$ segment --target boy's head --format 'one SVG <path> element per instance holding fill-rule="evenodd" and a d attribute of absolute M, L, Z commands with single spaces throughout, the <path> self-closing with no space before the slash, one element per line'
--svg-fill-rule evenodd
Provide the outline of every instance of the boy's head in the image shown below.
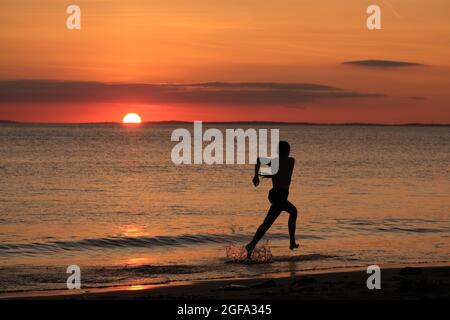
<path fill-rule="evenodd" d="M 284 141 L 280 141 L 279 143 L 278 150 L 279 148 L 278 152 L 280 157 L 288 157 L 290 153 L 290 144 L 288 142 Z"/>

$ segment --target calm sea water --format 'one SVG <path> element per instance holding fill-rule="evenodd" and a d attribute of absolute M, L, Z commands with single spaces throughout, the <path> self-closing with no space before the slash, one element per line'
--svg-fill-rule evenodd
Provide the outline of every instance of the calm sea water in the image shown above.
<path fill-rule="evenodd" d="M 293 252 L 288 250 L 287 214 L 281 215 L 265 238 L 273 254 L 271 261 L 258 264 L 228 263 L 226 255 L 226 245 L 233 244 L 236 250 L 250 239 L 268 209 L 267 193 L 271 183 L 266 180 L 256 189 L 252 184 L 253 167 L 249 165 L 208 165 L 175 166 L 169 157 L 174 143 L 170 141 L 171 132 L 178 127 L 191 125 L 144 125 L 136 127 L 117 125 L 42 125 L 2 124 L 0 128 L 0 291 L 66 288 L 66 266 L 74 264 L 81 266 L 83 287 L 155 283 L 178 280 L 242 277 L 282 271 L 294 272 L 311 269 L 398 263 L 450 261 L 450 127 L 306 126 L 280 126 L 280 137 L 291 142 L 293 155 L 297 160 L 291 188 L 290 200 L 299 208 L 298 232 L 301 248 Z M 219 125 L 219 129 L 242 127 L 238 125 Z"/>

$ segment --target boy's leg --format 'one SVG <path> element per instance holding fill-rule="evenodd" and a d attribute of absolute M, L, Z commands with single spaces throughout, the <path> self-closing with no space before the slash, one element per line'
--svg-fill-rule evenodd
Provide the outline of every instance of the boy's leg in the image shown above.
<path fill-rule="evenodd" d="M 287 201 L 285 206 L 283 209 L 289 213 L 289 219 L 288 224 L 290 240 L 290 249 L 292 250 L 296 248 L 299 246 L 296 242 L 295 236 L 296 228 L 297 213 L 297 209 L 291 202 Z"/>
<path fill-rule="evenodd" d="M 250 258 L 252 252 L 255 247 L 260 240 L 265 234 L 267 231 L 272 225 L 279 215 L 281 213 L 282 209 L 279 205 L 276 205 L 272 204 L 270 208 L 266 217 L 263 222 L 259 227 L 256 232 L 253 239 L 250 243 L 246 245 L 246 249 L 248 253 L 247 257 Z"/>

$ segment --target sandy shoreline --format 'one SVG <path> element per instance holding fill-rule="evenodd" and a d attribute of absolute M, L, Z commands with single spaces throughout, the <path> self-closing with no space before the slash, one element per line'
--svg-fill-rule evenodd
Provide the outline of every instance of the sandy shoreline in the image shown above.
<path fill-rule="evenodd" d="M 381 290 L 367 290 L 366 281 L 369 276 L 364 268 L 348 268 L 340 270 L 321 270 L 302 272 L 297 272 L 293 274 L 273 274 L 251 279 L 204 280 L 193 282 L 172 282 L 168 284 L 156 285 L 77 290 L 22 292 L 0 294 L 0 299 L 33 299 L 56 300 L 124 300 L 143 299 L 152 300 L 227 299 L 277 299 L 284 300 L 294 299 L 299 300 L 318 299 L 450 299 L 450 265 L 446 263 L 429 265 L 387 266 L 381 268 Z"/>

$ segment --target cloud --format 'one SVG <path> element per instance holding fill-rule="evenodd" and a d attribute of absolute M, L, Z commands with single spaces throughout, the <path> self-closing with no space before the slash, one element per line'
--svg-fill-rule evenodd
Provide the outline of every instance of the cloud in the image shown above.
<path fill-rule="evenodd" d="M 298 90 L 329 90 L 331 91 L 340 89 L 334 87 L 323 85 L 307 83 L 288 83 L 266 82 L 230 82 L 232 83 L 224 82 L 208 82 L 210 83 L 189 84 L 188 86 L 199 87 L 205 87 L 228 88 L 254 88 L 275 89 Z"/>
<path fill-rule="evenodd" d="M 423 64 L 412 62 L 401 61 L 383 60 L 359 60 L 355 61 L 347 61 L 342 63 L 352 65 L 366 67 L 388 68 L 409 67 L 425 66 Z"/>
<path fill-rule="evenodd" d="M 97 102 L 159 104 L 213 104 L 226 105 L 230 104 L 261 105 L 296 105 L 312 101 L 327 99 L 381 97 L 381 94 L 361 93 L 318 84 L 304 83 L 249 82 L 232 83 L 224 82 L 217 82 L 182 84 L 151 84 L 129 83 L 114 83 L 71 81 L 34 80 L 19 80 L 15 81 L 0 81 L 0 103 L 11 102 Z"/>
<path fill-rule="evenodd" d="M 416 100 L 424 100 L 427 98 L 420 96 L 410 96 L 409 99 Z"/>

